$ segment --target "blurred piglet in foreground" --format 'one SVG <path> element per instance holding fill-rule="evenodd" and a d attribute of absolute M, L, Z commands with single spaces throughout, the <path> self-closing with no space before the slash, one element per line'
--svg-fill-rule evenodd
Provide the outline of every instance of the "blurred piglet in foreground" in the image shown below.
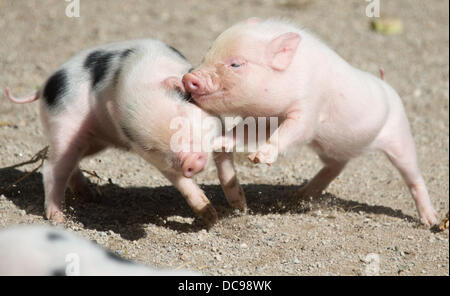
<path fill-rule="evenodd" d="M 0 276 L 94 276 L 190 276 L 199 274 L 190 271 L 155 269 L 141 264 L 137 264 L 122 258 L 115 254 L 90 241 L 57 227 L 52 227 L 41 225 L 34 225 L 26 226 L 22 225 L 0 230 Z"/>
<path fill-rule="evenodd" d="M 293 145 L 308 144 L 319 156 L 325 166 L 300 192 L 303 197 L 313 197 L 318 195 L 338 176 L 349 160 L 370 149 L 380 149 L 385 153 L 404 178 L 414 199 L 421 221 L 428 225 L 437 224 L 437 214 L 432 205 L 422 176 L 418 167 L 415 145 L 401 100 L 395 90 L 382 80 L 368 73 L 354 68 L 310 33 L 286 22 L 266 20 L 251 19 L 231 27 L 220 35 L 204 58 L 203 64 L 194 71 L 183 76 L 185 87 L 197 104 L 205 110 L 215 114 L 266 117 L 278 117 L 280 125 L 265 144 L 249 155 L 249 159 L 255 163 L 273 163 L 278 155 Z M 224 147 L 233 144 L 232 136 L 225 136 Z"/>
<path fill-rule="evenodd" d="M 78 164 L 83 157 L 95 154 L 109 146 L 133 150 L 159 169 L 185 197 L 190 207 L 210 227 L 217 219 L 217 213 L 203 192 L 190 177 L 203 170 L 207 162 L 208 154 L 194 150 L 193 146 L 202 148 L 202 133 L 192 133 L 195 123 L 208 115 L 191 102 L 185 92 L 180 78 L 192 68 L 188 61 L 176 50 L 159 41 L 148 39 L 110 44 L 83 51 L 64 64 L 47 81 L 43 88 L 29 98 L 15 99 L 7 87 L 6 94 L 15 103 L 25 103 L 33 101 L 41 97 L 41 119 L 50 143 L 49 157 L 44 166 L 43 173 L 45 192 L 45 213 L 47 218 L 60 222 L 64 221 L 63 206 L 65 189 L 68 185 L 76 195 L 88 200 L 93 198 Z M 232 155 L 228 153 L 216 153 L 214 157 L 218 169 L 219 177 L 227 199 L 232 206 L 245 211 L 246 207 L 244 194 L 236 178 L 233 165 Z M 172 146 L 175 133 L 182 140 L 180 145 L 185 145 L 174 150 Z M 175 119 L 186 119 L 190 127 L 177 130 L 181 121 Z"/>

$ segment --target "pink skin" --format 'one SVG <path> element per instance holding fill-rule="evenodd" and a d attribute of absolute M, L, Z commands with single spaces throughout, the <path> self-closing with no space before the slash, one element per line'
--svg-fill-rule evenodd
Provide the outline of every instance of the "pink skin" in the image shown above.
<path fill-rule="evenodd" d="M 89 75 L 80 74 L 76 85 L 70 85 L 64 96 L 58 100 L 63 104 L 50 111 L 43 98 L 40 105 L 42 125 L 50 143 L 50 151 L 43 169 L 43 180 L 45 192 L 45 217 L 59 223 L 64 221 L 63 207 L 66 187 L 70 187 L 73 192 L 84 200 L 92 200 L 93 196 L 79 167 L 79 163 L 83 158 L 97 153 L 111 146 L 134 151 L 161 171 L 181 193 L 194 212 L 199 215 L 207 226 L 211 227 L 218 219 L 216 211 L 204 193 L 191 178 L 204 169 L 209 155 L 203 152 L 173 152 L 169 144 L 174 130 L 170 129 L 169 124 L 173 118 L 186 116 L 193 111 L 201 110 L 196 106 L 175 97 L 176 89 L 184 91 L 180 78 L 191 66 L 176 54 L 169 55 L 168 47 L 156 41 L 132 41 L 123 45 L 114 43 L 111 47 L 135 48 L 136 59 L 130 58 L 129 64 L 122 70 L 120 79 L 115 86 L 104 91 L 93 91 Z M 246 211 L 245 197 L 236 177 L 230 153 L 213 153 L 219 176 L 226 197 L 232 207 Z M 65 67 L 71 68 L 75 76 L 81 68 L 78 63 L 86 58 L 70 59 Z M 14 102 L 34 101 L 42 95 L 40 91 L 32 98 L 19 99 L 13 98 L 7 88 L 6 94 Z M 149 47 L 150 50 L 139 51 L 143 47 Z M 193 139 L 193 144 L 202 139 Z M 114 69 L 114 63 L 109 66 Z M 204 111 L 202 116 L 208 116 Z"/>
<path fill-rule="evenodd" d="M 371 149 L 381 149 L 400 172 L 409 188 L 421 220 L 426 226 L 438 223 L 437 214 L 432 205 L 417 163 L 416 150 L 402 103 L 397 93 L 384 81 L 370 74 L 354 68 L 311 34 L 290 24 L 273 20 L 263 21 L 253 20 L 238 24 L 220 34 L 205 57 L 204 63 L 191 73 L 185 74 L 182 81 L 196 102 L 202 109 L 218 115 L 279 117 L 279 127 L 257 151 L 249 155 L 249 159 L 255 163 L 273 164 L 278 155 L 294 145 L 307 144 L 316 151 L 325 166 L 301 191 L 303 197 L 317 197 L 338 176 L 349 160 Z M 233 143 L 232 135 L 227 134 L 224 143 Z M 380 70 L 380 76 L 384 79 L 384 71 Z"/>
<path fill-rule="evenodd" d="M 23 104 L 32 102 L 37 100 L 38 98 L 39 100 L 39 92 L 37 92 L 34 94 L 27 97 L 22 98 L 18 98 L 14 97 L 11 93 L 10 88 L 6 87 L 5 89 L 5 93 L 9 100 L 10 100 L 14 103 L 19 104 Z"/>
<path fill-rule="evenodd" d="M 205 153 L 188 153 L 180 152 L 177 156 L 177 157 L 180 161 L 183 174 L 186 178 L 190 178 L 194 176 L 196 174 L 202 171 L 206 164 L 207 160 L 207 154 Z"/>
<path fill-rule="evenodd" d="M 195 213 L 199 215 L 209 228 L 217 221 L 217 213 L 200 188 L 189 178 L 202 171 L 207 161 L 208 155 L 202 152 L 196 153 L 183 152 L 173 155 L 175 167 L 168 166 L 166 158 L 170 155 L 169 151 L 162 152 L 155 149 L 145 150 L 133 143 L 126 143 L 118 133 L 114 139 L 111 134 L 104 134 L 102 130 L 114 130 L 114 124 L 105 116 L 102 120 L 102 126 L 96 126 L 98 118 L 94 118 L 92 113 L 85 118 L 78 116 L 84 107 L 85 98 L 80 97 L 79 106 L 56 115 L 49 116 L 43 103 L 41 112 L 43 124 L 48 133 L 51 148 L 49 158 L 45 163 L 43 172 L 46 197 L 45 203 L 46 217 L 58 223 L 62 223 L 64 219 L 63 211 L 64 193 L 66 186 L 69 186 L 74 193 L 85 201 L 93 200 L 93 195 L 87 184 L 86 180 L 78 167 L 79 161 L 83 158 L 101 151 L 109 146 L 108 142 L 125 149 L 130 146 L 147 160 L 158 168 L 174 185 L 183 195 Z M 168 137 L 159 140 L 168 141 Z M 154 141 L 150 137 L 148 141 Z"/>

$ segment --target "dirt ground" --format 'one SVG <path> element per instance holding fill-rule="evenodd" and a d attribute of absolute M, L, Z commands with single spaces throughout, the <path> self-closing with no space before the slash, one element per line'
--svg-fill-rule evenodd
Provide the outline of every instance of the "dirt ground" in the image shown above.
<path fill-rule="evenodd" d="M 364 275 L 378 263 L 380 275 L 449 275 L 449 232 L 433 232 L 418 223 L 414 204 L 400 175 L 382 153 L 374 152 L 353 160 L 321 198 L 311 202 L 295 203 L 290 197 L 322 167 L 318 158 L 306 148 L 298 148 L 291 151 L 271 167 L 253 165 L 246 160 L 246 155 L 238 155 L 236 167 L 247 197 L 250 211 L 247 215 L 236 214 L 227 206 L 212 165 L 196 178 L 219 212 L 219 223 L 208 232 L 195 217 L 180 194 L 151 166 L 134 154 L 112 149 L 83 161 L 82 168 L 96 171 L 104 180 L 90 177 L 91 182 L 98 185 L 102 200 L 97 204 L 83 204 L 67 194 L 67 219 L 65 227 L 110 249 L 127 258 L 155 266 L 196 270 L 208 275 Z M 146 37 L 160 39 L 180 50 L 196 65 L 217 35 L 232 24 L 249 17 L 287 17 L 311 30 L 352 64 L 364 70 L 377 74 L 380 66 L 386 71 L 385 79 L 398 91 L 404 102 L 416 142 L 420 164 L 434 204 L 442 218 L 449 210 L 449 2 L 445 0 L 380 0 L 382 15 L 397 17 L 403 21 L 404 31 L 401 35 L 384 35 L 373 32 L 369 26 L 370 20 L 365 14 L 367 2 L 363 0 L 275 0 L 221 1 L 175 0 L 81 1 L 80 18 L 69 18 L 64 14 L 68 3 L 62 0 L 0 0 L 0 87 L 9 86 L 19 95 L 31 93 L 61 64 L 80 50 L 109 42 Z M 14 105 L 2 94 L 0 98 L 0 170 L 0 190 L 32 170 L 38 163 L 16 168 L 7 167 L 27 160 L 47 144 L 39 121 L 38 104 Z M 41 173 L 37 171 L 20 183 L 0 196 L 0 228 L 16 224 L 50 224 L 43 217 L 43 190 Z"/>

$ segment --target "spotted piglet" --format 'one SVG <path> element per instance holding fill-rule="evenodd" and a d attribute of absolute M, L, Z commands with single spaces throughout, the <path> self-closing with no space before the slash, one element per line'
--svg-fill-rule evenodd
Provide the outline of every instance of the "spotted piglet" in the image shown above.
<path fill-rule="evenodd" d="M 83 157 L 95 154 L 110 146 L 133 150 L 160 170 L 163 175 L 182 193 L 191 208 L 209 227 L 217 221 L 217 213 L 203 192 L 191 178 L 204 169 L 209 155 L 205 152 L 194 150 L 193 147 L 201 147 L 202 133 L 191 133 L 192 128 L 177 130 L 172 121 L 177 118 L 186 118 L 192 127 L 197 126 L 194 122 L 209 115 L 190 102 L 180 78 L 191 69 L 190 63 L 175 49 L 157 40 L 144 39 L 110 44 L 83 51 L 62 65 L 47 81 L 43 87 L 32 96 L 20 99 L 13 97 L 7 87 L 6 94 L 15 103 L 26 103 L 42 98 L 40 106 L 42 123 L 50 143 L 49 157 L 44 166 L 43 173 L 45 192 L 45 216 L 59 223 L 64 220 L 63 209 L 65 190 L 68 185 L 76 195 L 88 200 L 93 198 L 78 164 Z M 214 157 L 219 173 L 219 177 L 227 199 L 232 207 L 245 211 L 246 207 L 244 194 L 236 178 L 231 154 L 215 153 Z M 175 151 L 172 146 L 172 137 L 176 132 L 179 137 L 183 131 L 184 146 Z"/>
<path fill-rule="evenodd" d="M 179 270 L 156 269 L 129 261 L 94 243 L 70 232 L 60 228 L 41 225 L 19 225 L 0 230 L 0 276 L 107 276 L 191 276 L 200 274 L 191 271 Z"/>

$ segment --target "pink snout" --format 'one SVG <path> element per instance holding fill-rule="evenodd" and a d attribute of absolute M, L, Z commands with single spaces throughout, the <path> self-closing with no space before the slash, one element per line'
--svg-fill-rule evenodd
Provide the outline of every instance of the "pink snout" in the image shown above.
<path fill-rule="evenodd" d="M 197 95 L 202 95 L 206 94 L 206 86 L 204 81 L 194 74 L 192 73 L 188 73 L 183 76 L 182 81 L 185 87 L 186 91 L 192 94 Z"/>
<path fill-rule="evenodd" d="M 182 152 L 179 154 L 179 158 L 181 163 L 181 167 L 183 174 L 186 178 L 190 178 L 192 177 L 203 170 L 207 162 L 207 154 L 205 153 L 200 152 L 196 153 L 186 153 Z"/>

